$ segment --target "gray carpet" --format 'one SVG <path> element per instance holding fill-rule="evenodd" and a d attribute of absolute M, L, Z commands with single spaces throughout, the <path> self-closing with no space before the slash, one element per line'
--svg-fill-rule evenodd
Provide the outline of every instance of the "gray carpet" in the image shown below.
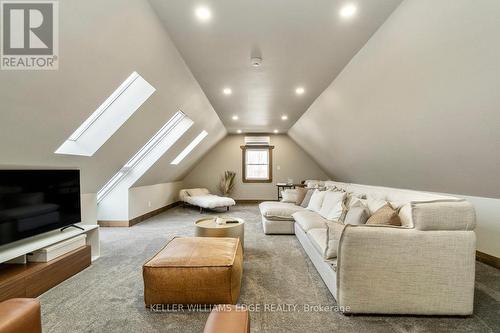
<path fill-rule="evenodd" d="M 262 307 L 260 311 L 251 313 L 252 332 L 482 332 L 500 332 L 500 270 L 478 263 L 475 294 L 475 315 L 467 318 L 453 317 L 360 316 L 347 316 L 334 312 L 280 312 L 264 311 L 264 304 L 298 304 L 298 309 L 303 309 L 303 305 L 335 305 L 335 300 L 328 291 L 314 267 L 305 254 L 295 236 L 267 236 L 263 234 L 256 205 L 239 205 L 228 214 L 246 219 L 244 266 L 244 275 L 240 303 L 251 305 L 258 304 Z M 195 209 L 177 207 L 131 228 L 101 228 L 101 258 L 94 262 L 92 266 L 47 292 L 40 297 L 42 305 L 42 316 L 44 332 L 177 332 L 202 332 L 208 313 L 154 313 L 144 308 L 141 268 L 142 263 L 153 255 L 173 236 L 192 236 L 194 231 L 193 221 L 201 216 Z"/>

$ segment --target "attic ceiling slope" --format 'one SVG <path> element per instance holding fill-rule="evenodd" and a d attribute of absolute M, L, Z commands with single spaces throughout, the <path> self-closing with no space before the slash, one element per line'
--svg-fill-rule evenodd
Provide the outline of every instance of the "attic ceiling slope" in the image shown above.
<path fill-rule="evenodd" d="M 341 181 L 477 196 L 500 198 L 500 156 L 497 152 L 500 145 L 500 95 L 497 90 L 500 85 L 499 67 L 500 51 L 500 1 L 483 1 L 480 6 L 469 0 L 427 1 L 414 0 L 404 2 L 359 52 L 344 70 L 316 100 L 288 133 L 332 176 Z"/>
<path fill-rule="evenodd" d="M 310 1 L 296 0 L 222 0 L 201 2 L 193 0 L 149 0 L 178 49 L 230 133 L 234 133 L 239 129 L 248 132 L 272 132 L 275 128 L 281 133 L 286 132 L 292 125 L 337 75 L 399 4 L 402 0 L 355 0 L 358 9 L 355 16 L 343 19 L 338 13 L 347 2 L 343 0 L 315 0 L 313 6 Z M 195 10 L 202 2 L 211 12 L 211 19 L 200 22 L 195 15 Z M 263 59 L 261 67 L 251 67 L 250 56 L 259 56 Z M 304 92 L 299 95 L 295 92 L 297 87 L 304 87 Z M 237 121 L 232 119 L 235 115 L 239 116 Z"/>
<path fill-rule="evenodd" d="M 197 132 L 206 128 L 215 137 L 225 134 L 225 128 L 163 27 L 149 3 L 143 0 L 130 0 L 125 5 L 119 0 L 88 0 L 84 1 L 68 1 L 59 7 L 59 34 L 60 56 L 59 69 L 54 71 L 0 71 L 0 98 L 2 109 L 0 116 L 2 127 L 0 134 L 0 167 L 67 168 L 80 168 L 82 172 L 82 193 L 95 193 L 179 110 L 184 111 L 194 122 L 192 129 Z M 79 127 L 134 70 L 138 73 L 157 90 L 106 142 L 92 157 L 57 155 L 53 152 Z M 146 175 L 149 183 L 165 182 L 176 177 L 167 170 L 158 170 L 153 167 Z M 208 139 L 197 149 L 208 150 L 215 141 Z M 175 171 L 187 169 L 194 160 L 187 161 Z"/>

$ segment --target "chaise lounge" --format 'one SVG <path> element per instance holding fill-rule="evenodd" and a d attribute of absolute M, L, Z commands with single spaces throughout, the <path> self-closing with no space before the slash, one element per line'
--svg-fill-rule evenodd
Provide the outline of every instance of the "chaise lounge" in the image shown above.
<path fill-rule="evenodd" d="M 227 208 L 228 211 L 230 207 L 236 204 L 233 198 L 218 196 L 210 193 L 208 189 L 204 188 L 195 188 L 193 189 L 184 189 L 180 191 L 179 196 L 180 200 L 185 204 L 187 204 L 201 208 L 200 209 L 200 213 L 204 209 Z"/>

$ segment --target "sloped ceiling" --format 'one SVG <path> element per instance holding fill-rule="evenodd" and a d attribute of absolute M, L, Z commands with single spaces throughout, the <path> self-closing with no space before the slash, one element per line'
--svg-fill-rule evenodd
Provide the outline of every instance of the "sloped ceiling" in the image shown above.
<path fill-rule="evenodd" d="M 120 1 L 116 0 L 61 1 L 59 10 L 60 52 L 59 71 L 0 71 L 0 168 L 16 167 L 35 168 L 75 167 L 82 169 L 82 192 L 95 193 L 178 110 L 184 111 L 195 123 L 176 145 L 139 182 L 143 185 L 179 180 L 195 161 L 225 135 L 225 128 L 147 1 L 141 0 Z M 53 151 L 135 70 L 155 87 L 156 91 L 130 119 L 110 139 L 93 157 L 84 157 L 55 155 Z M 170 162 L 203 128 L 210 134 L 184 162 L 177 166 L 171 166 Z"/>
<path fill-rule="evenodd" d="M 318 161 L 321 166 L 335 178 L 342 181 L 500 198 L 500 111 L 500 61 L 500 1 L 440 0 L 407 0 L 398 8 L 328 88 L 319 97 L 289 132 L 290 136 Z"/>
<path fill-rule="evenodd" d="M 338 11 L 350 1 L 340 0 L 203 0 L 149 0 L 186 62 L 203 89 L 228 130 L 234 133 L 238 129 L 248 132 L 271 132 L 275 129 L 285 133 L 316 98 L 320 94 L 399 4 L 402 0 L 353 0 L 358 9 L 356 15 L 348 19 L 341 18 Z M 212 19 L 208 22 L 199 22 L 193 14 L 199 5 L 204 5 L 212 11 Z M 249 58 L 253 55 L 261 56 L 263 60 L 261 68 L 251 67 Z M 301 97 L 294 94 L 297 86 L 305 87 L 305 92 Z M 223 95 L 223 87 L 232 88 L 232 96 Z M 288 115 L 287 121 L 280 120 L 282 115 Z M 233 115 L 239 115 L 239 121 L 232 120 Z"/>

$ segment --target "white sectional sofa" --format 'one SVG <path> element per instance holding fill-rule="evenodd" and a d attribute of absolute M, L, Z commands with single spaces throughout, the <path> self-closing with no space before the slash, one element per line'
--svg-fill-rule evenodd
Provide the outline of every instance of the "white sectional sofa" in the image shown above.
<path fill-rule="evenodd" d="M 291 203 L 275 202 L 264 202 L 260 204 L 264 233 L 269 234 L 295 234 L 301 244 L 344 313 L 405 314 L 428 315 L 470 315 L 473 311 L 476 237 L 473 230 L 475 226 L 475 213 L 472 205 L 461 199 L 422 192 L 335 182 L 328 181 L 323 185 L 359 195 L 364 195 L 385 200 L 400 208 L 399 213 L 402 226 L 376 225 L 345 225 L 338 244 L 337 258 L 328 260 L 323 257 L 327 241 L 327 220 L 317 213 Z"/>

